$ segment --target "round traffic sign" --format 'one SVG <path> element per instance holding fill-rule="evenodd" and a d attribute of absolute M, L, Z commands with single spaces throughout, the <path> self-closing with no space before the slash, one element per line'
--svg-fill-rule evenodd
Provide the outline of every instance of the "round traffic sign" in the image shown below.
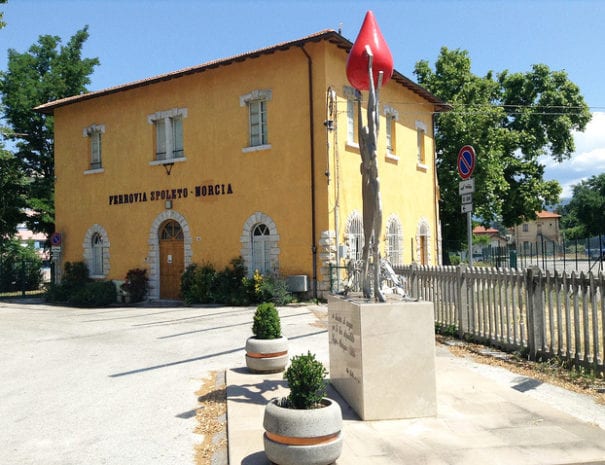
<path fill-rule="evenodd" d="M 476 155 L 473 147 L 469 145 L 464 145 L 460 150 L 458 155 L 457 164 L 458 173 L 463 180 L 470 178 L 474 170 L 475 166 L 476 159 Z"/>
<path fill-rule="evenodd" d="M 62 240 L 62 238 L 61 233 L 57 232 L 54 232 L 51 236 L 50 242 L 51 240 L 51 246 L 57 247 L 61 246 Z"/>

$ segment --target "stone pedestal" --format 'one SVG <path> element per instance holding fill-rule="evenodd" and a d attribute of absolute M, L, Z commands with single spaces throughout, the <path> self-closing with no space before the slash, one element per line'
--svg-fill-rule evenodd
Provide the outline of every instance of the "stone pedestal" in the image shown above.
<path fill-rule="evenodd" d="M 435 365 L 434 309 L 432 303 L 392 300 L 385 303 L 374 303 L 362 298 L 330 296 L 328 300 L 330 372 L 330 381 L 335 388 L 363 420 L 399 419 L 437 416 Z"/>

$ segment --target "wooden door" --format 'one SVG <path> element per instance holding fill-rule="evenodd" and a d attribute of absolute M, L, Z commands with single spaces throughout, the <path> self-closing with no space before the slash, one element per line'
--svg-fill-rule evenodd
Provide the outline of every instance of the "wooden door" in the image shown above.
<path fill-rule="evenodd" d="M 180 299 L 180 285 L 181 277 L 184 271 L 184 242 L 183 233 L 179 223 L 170 219 L 162 225 L 159 232 L 160 266 L 160 299 Z"/>
<path fill-rule="evenodd" d="M 421 235 L 419 239 L 420 239 L 420 264 L 423 265 L 428 265 L 428 257 L 427 240 L 426 236 Z"/>

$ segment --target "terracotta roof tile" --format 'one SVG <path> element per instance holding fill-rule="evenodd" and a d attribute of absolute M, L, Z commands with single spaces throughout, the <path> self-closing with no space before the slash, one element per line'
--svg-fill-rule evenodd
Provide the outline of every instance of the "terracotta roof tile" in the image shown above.
<path fill-rule="evenodd" d="M 300 39 L 281 43 L 268 47 L 222 59 L 217 60 L 148 78 L 116 86 L 101 90 L 77 95 L 45 103 L 34 108 L 35 111 L 46 114 L 52 114 L 55 109 L 61 107 L 102 96 L 124 91 L 182 77 L 186 75 L 204 72 L 208 70 L 259 57 L 298 46 L 302 46 L 310 42 L 319 42 L 325 40 L 348 52 L 353 44 L 334 30 L 324 30 Z M 395 70 L 391 79 L 437 106 L 437 111 L 446 111 L 451 108 L 448 104 L 444 103 L 425 89 L 404 76 Z"/>

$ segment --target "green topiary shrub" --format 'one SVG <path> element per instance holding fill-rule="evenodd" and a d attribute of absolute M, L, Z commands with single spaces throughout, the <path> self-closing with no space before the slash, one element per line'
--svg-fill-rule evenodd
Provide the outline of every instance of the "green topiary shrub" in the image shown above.
<path fill-rule="evenodd" d="M 252 333 L 259 339 L 275 339 L 281 337 L 281 328 L 279 315 L 274 303 L 267 302 L 269 303 L 261 303 L 257 308 L 253 320 Z"/>
<path fill-rule="evenodd" d="M 293 357 L 289 367 L 284 374 L 284 377 L 288 382 L 290 393 L 288 397 L 281 401 L 284 407 L 297 409 L 309 409 L 319 407 L 327 392 L 327 385 L 325 378 L 327 375 L 327 371 L 322 363 L 310 351 L 306 355 L 302 354 Z"/>

